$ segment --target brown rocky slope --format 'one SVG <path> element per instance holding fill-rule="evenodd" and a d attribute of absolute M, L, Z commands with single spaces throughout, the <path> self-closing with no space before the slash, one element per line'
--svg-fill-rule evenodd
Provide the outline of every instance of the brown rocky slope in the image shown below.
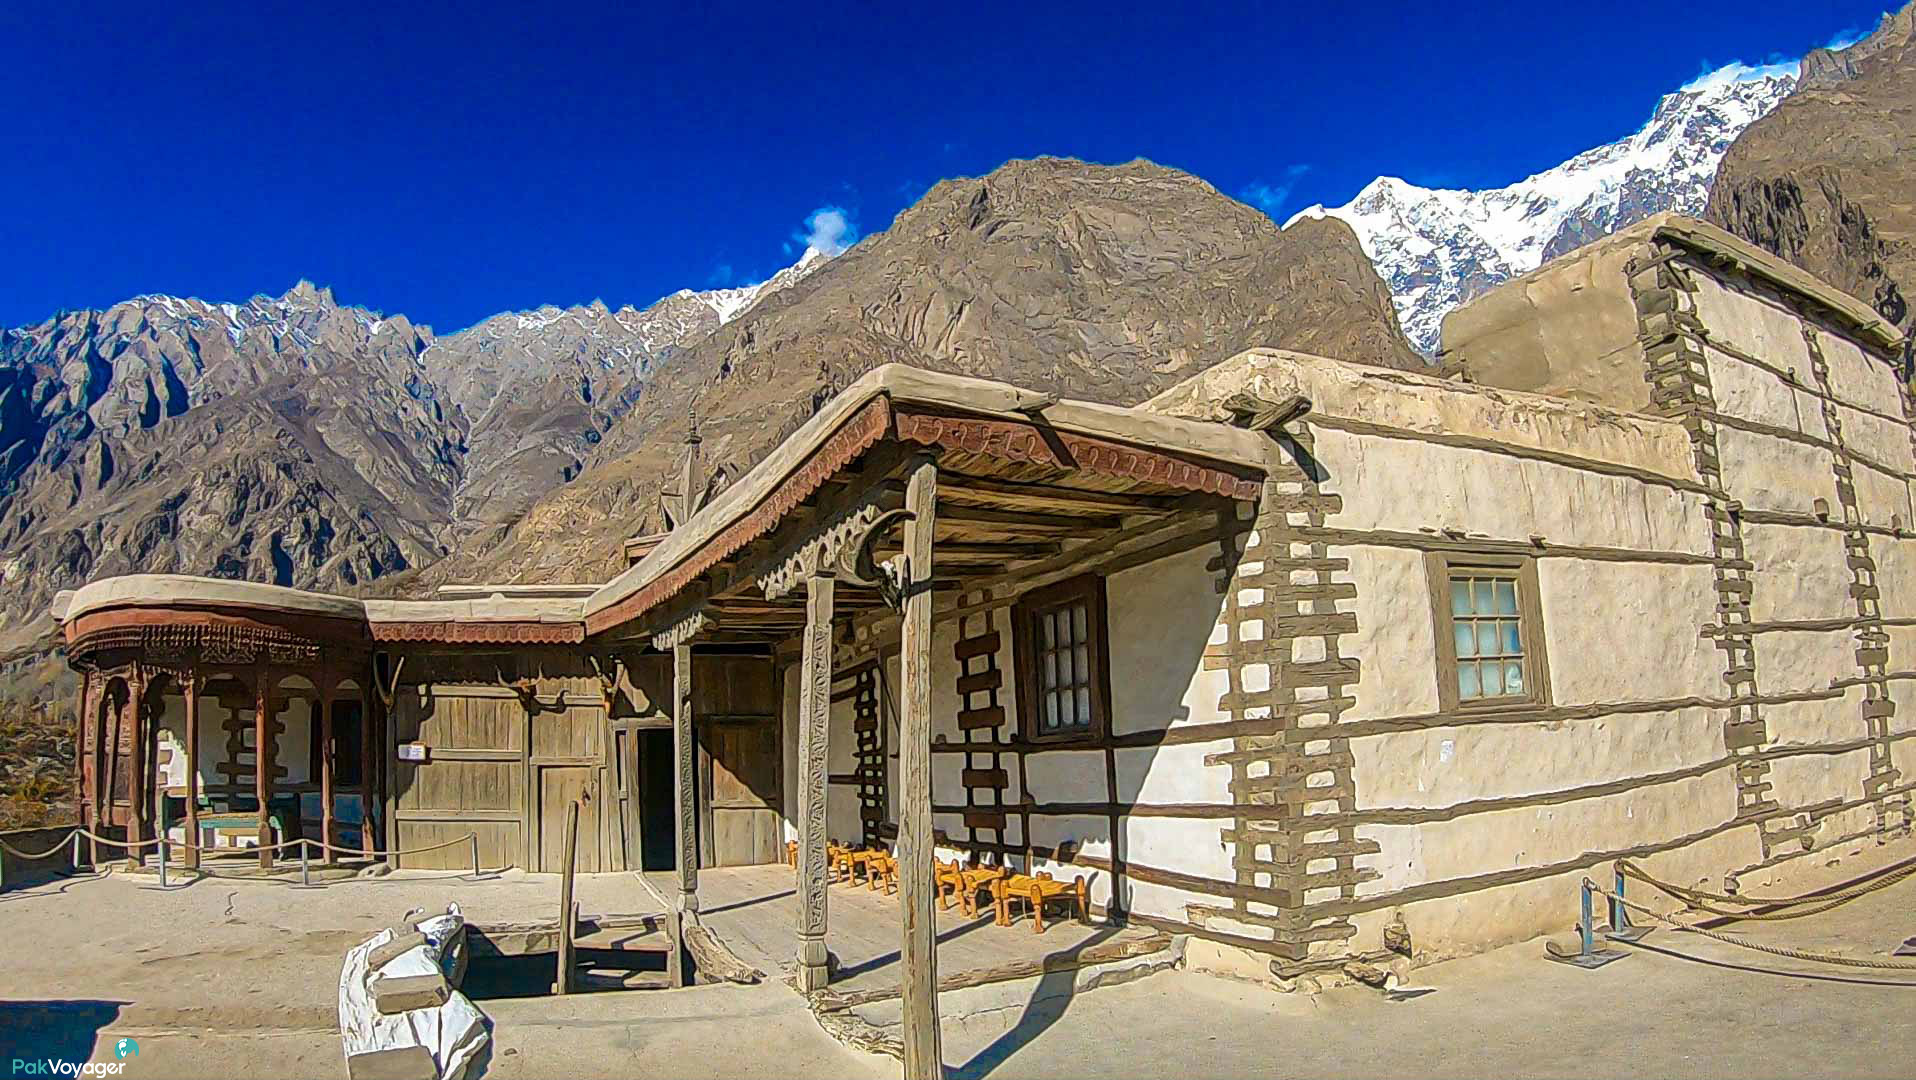
<path fill-rule="evenodd" d="M 1916 324 L 1911 298 L 1916 295 L 1916 3 L 1884 19 L 1874 34 L 1844 51 L 1817 50 L 1804 59 L 1799 88 L 1774 111 L 1745 130 L 1725 155 L 1705 217 L 1851 292 L 1907 332 Z"/>
<path fill-rule="evenodd" d="M 1057 158 L 1010 162 L 986 176 L 943 181 L 881 232 L 652 369 L 634 408 L 611 427 L 577 479 L 545 496 L 504 536 L 477 538 L 425 572 L 423 584 L 479 578 L 496 581 L 603 580 L 621 568 L 619 540 L 656 521 L 657 494 L 674 465 L 695 409 L 706 460 L 736 477 L 852 379 L 879 364 L 898 361 L 1112 403 L 1134 403 L 1249 346 L 1289 348 L 1374 364 L 1416 369 L 1424 364 L 1398 329 L 1389 294 L 1343 221 L 1307 219 L 1281 231 L 1266 215 L 1225 197 L 1194 176 L 1141 161 L 1112 168 Z"/>

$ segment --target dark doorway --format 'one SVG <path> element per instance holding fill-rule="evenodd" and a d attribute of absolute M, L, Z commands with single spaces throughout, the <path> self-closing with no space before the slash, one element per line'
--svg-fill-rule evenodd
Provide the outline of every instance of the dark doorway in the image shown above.
<path fill-rule="evenodd" d="M 641 813 L 641 869 L 669 871 L 676 869 L 675 849 L 673 739 L 671 729 L 636 731 Z"/>

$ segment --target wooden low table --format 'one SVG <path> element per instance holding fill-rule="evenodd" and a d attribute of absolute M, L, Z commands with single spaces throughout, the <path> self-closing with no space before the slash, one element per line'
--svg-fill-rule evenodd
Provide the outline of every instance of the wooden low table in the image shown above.
<path fill-rule="evenodd" d="M 1042 933 L 1045 928 L 1043 911 L 1045 902 L 1059 900 L 1075 906 L 1079 921 L 1088 922 L 1088 881 L 1082 875 L 1069 882 L 1054 880 L 1047 871 L 1033 876 L 1014 874 L 993 882 L 992 889 L 997 925 L 1011 925 L 1010 900 L 1023 899 L 1032 914 L 1034 933 Z"/>

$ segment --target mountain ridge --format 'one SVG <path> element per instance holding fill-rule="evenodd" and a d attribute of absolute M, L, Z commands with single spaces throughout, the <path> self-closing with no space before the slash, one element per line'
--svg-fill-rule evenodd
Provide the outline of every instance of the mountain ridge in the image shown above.
<path fill-rule="evenodd" d="M 1788 96 L 1795 77 L 1760 69 L 1747 77 L 1711 76 L 1661 98 L 1645 126 L 1625 138 L 1591 148 L 1558 165 L 1502 187 L 1477 190 L 1426 188 L 1392 176 L 1377 177 L 1342 207 L 1312 205 L 1290 218 L 1337 217 L 1350 223 L 1391 290 L 1405 334 L 1428 356 L 1437 353 L 1442 316 L 1458 305 L 1561 254 L 1660 211 L 1702 214 L 1719 161 L 1740 132 Z"/>

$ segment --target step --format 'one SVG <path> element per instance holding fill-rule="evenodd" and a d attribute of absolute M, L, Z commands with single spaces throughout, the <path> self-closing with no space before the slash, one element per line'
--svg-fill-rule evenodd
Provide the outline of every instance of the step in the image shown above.
<path fill-rule="evenodd" d="M 665 916 L 658 914 L 640 915 L 610 915 L 582 918 L 575 930 L 574 942 L 576 948 L 597 948 L 633 951 L 660 951 L 670 948 Z M 517 956 L 557 952 L 561 927 L 557 920 L 519 923 L 468 924 L 468 935 L 474 956 Z"/>

